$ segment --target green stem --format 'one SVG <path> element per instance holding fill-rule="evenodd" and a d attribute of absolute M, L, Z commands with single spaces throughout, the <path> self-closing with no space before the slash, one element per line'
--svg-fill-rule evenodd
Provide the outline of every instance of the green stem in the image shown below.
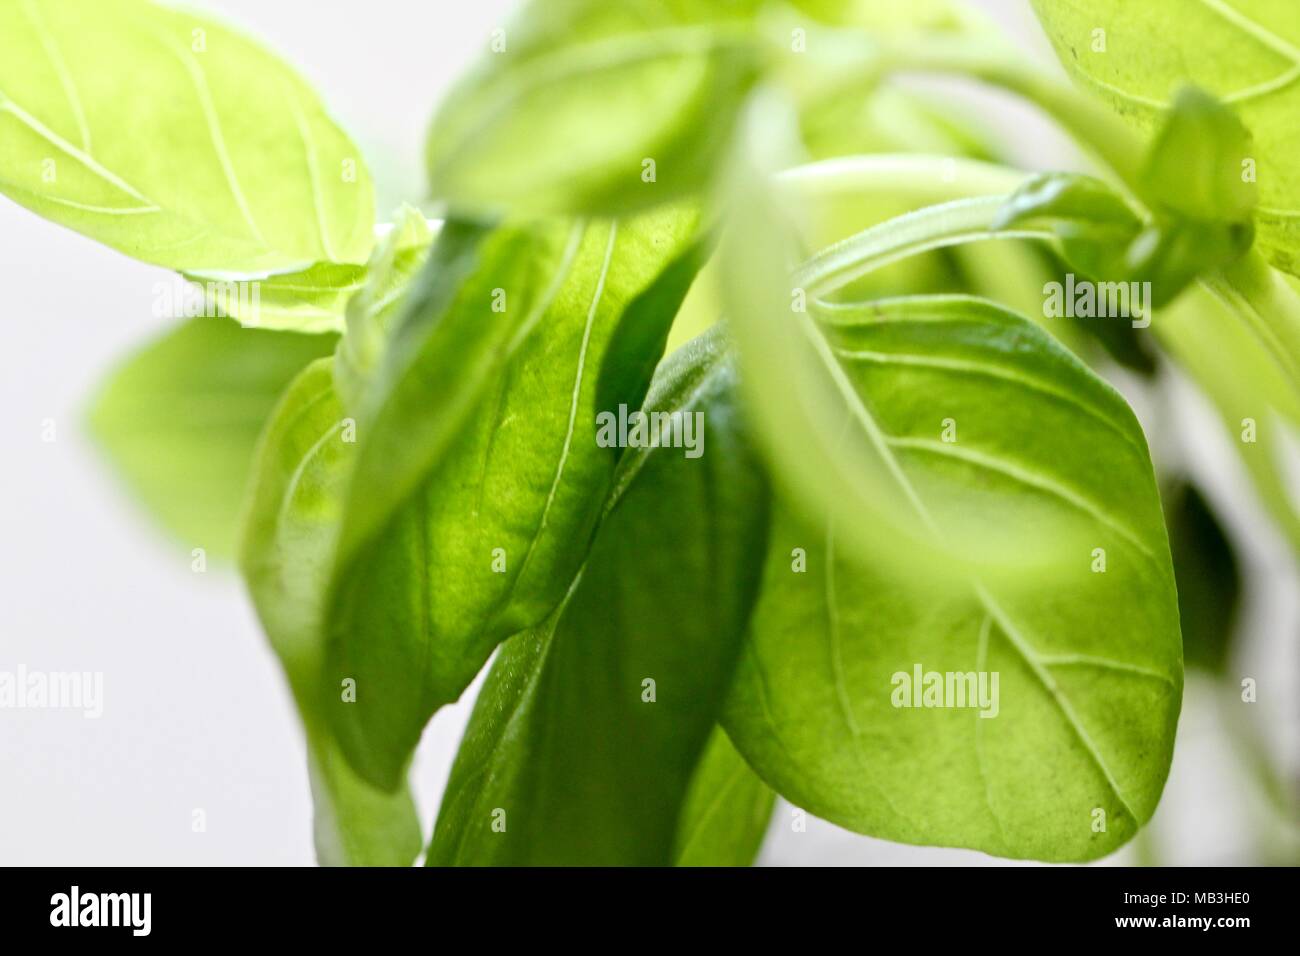
<path fill-rule="evenodd" d="M 877 224 L 825 249 L 807 261 L 794 274 L 794 284 L 811 296 L 824 296 L 873 271 L 910 256 L 940 248 L 987 239 L 1055 239 L 1054 234 L 1046 229 L 1025 228 L 998 230 L 992 227 L 1005 205 L 1006 197 L 996 195 L 957 200 L 928 207 Z"/>

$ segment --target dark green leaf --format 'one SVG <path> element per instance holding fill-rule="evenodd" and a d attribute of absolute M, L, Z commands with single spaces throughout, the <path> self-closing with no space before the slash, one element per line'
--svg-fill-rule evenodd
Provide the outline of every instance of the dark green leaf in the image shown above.
<path fill-rule="evenodd" d="M 1171 550 L 1178 591 L 1178 601 L 1186 663 L 1221 675 L 1228 660 L 1241 596 L 1241 574 L 1233 547 L 1210 507 L 1194 485 L 1178 481 L 1164 495 Z"/>
<path fill-rule="evenodd" d="M 624 456 L 595 543 L 562 604 L 546 622 L 507 641 L 483 688 L 457 758 L 428 855 L 431 864 L 670 864 L 681 805 L 710 733 L 742 639 L 757 583 L 758 561 L 765 535 L 766 494 L 761 469 L 747 448 L 734 395 L 734 370 L 716 331 L 680 350 L 659 376 L 646 408 L 703 414 L 707 436 L 702 457 L 689 459 L 679 447 L 629 450 Z"/>

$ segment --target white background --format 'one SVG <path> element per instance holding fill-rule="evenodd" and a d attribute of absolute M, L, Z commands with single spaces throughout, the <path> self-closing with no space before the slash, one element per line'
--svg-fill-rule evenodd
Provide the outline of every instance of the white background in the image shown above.
<path fill-rule="evenodd" d="M 187 547 L 163 538 L 122 491 L 82 429 L 88 397 L 114 364 L 168 324 L 152 317 L 153 285 L 168 273 L 133 261 L 0 200 L 0 402 L 5 440 L 0 468 L 0 669 L 103 671 L 106 711 L 99 721 L 56 710 L 0 710 L 0 864 L 310 864 L 313 858 L 302 744 L 292 705 L 237 576 L 225 568 L 192 574 Z M 377 181 L 380 213 L 425 194 L 420 162 L 425 128 L 441 92 L 479 53 L 512 4 L 501 0 L 414 3 L 409 0 L 222 0 L 205 3 L 260 37 L 301 68 L 363 148 Z M 1249 653 L 1242 667 L 1269 691 L 1257 707 L 1273 751 L 1296 760 L 1296 570 L 1259 518 L 1226 444 L 1194 409 L 1188 415 L 1191 454 L 1214 479 L 1215 498 L 1255 540 L 1248 571 L 1255 595 L 1246 625 Z M 1249 862 L 1254 858 L 1248 822 L 1259 808 L 1199 684 L 1189 686 L 1174 773 L 1153 832 L 1171 862 Z M 768 863 L 999 863 L 978 853 L 904 847 L 859 837 L 814 820 L 806 833 L 791 832 L 788 807 L 780 807 L 762 859 Z M 426 825 L 438 800 L 467 710 L 465 701 L 437 715 L 416 758 L 415 781 Z M 1024 162 L 1045 167 L 1070 156 L 1059 139 L 1028 110 L 982 96 L 977 102 L 1011 138 Z M 1046 47 L 1022 2 L 980 4 L 1047 59 Z M 194 834 L 190 822 L 196 807 L 206 813 L 207 831 Z M 41 442 L 44 420 L 56 421 L 57 441 Z"/>

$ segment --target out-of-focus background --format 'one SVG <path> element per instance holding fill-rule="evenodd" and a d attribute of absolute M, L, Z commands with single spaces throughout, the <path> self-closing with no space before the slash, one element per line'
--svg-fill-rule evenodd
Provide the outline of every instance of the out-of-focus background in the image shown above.
<path fill-rule="evenodd" d="M 303 743 L 288 692 L 234 569 L 211 563 L 204 574 L 191 571 L 190 546 L 166 537 L 124 491 L 85 431 L 86 404 L 110 368 L 171 323 L 153 316 L 154 286 L 171 274 L 129 259 L 0 199 L 0 283 L 4 314 L 0 390 L 5 452 L 0 470 L 0 670 L 101 671 L 104 675 L 104 716 L 88 720 L 78 711 L 0 709 L 0 864 L 309 864 L 314 861 Z M 1152 446 L 1173 442 L 1181 448 L 1237 542 L 1247 594 L 1230 673 L 1258 681 L 1259 700 L 1250 706 L 1190 673 L 1172 775 L 1157 816 L 1147 835 L 1106 862 L 1228 865 L 1259 862 L 1297 829 L 1272 809 L 1259 767 L 1294 785 L 1300 774 L 1300 574 L 1284 541 L 1270 528 L 1216 419 L 1187 385 Z M 416 4 L 405 0 L 194 0 L 262 38 L 303 71 L 365 152 L 377 184 L 379 213 L 424 196 L 421 144 L 434 106 L 450 82 L 479 55 L 515 4 L 510 0 Z M 855 835 L 814 819 L 797 833 L 788 805 L 779 804 L 760 862 L 770 864 L 997 864 L 1003 862 L 976 852 L 902 846 Z M 949 84 L 941 88 L 987 119 L 1020 163 L 1044 169 L 1076 163 L 1071 147 L 1032 110 L 1002 97 Z M 414 782 L 428 832 L 475 688 L 431 723 L 414 765 Z M 1053 59 L 1024 0 L 976 0 L 979 6 L 1045 64 Z M 203 811 L 207 829 L 193 832 L 194 811 Z"/>

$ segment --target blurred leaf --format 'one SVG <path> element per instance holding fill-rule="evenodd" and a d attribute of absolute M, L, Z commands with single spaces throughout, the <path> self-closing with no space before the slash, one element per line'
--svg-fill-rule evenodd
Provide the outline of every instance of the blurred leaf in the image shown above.
<path fill-rule="evenodd" d="M 1190 161 L 1209 156 L 1224 178 L 1234 171 L 1237 188 L 1246 180 L 1259 182 L 1258 243 L 1271 263 L 1293 274 L 1300 269 L 1300 172 L 1293 160 L 1296 148 L 1294 117 L 1300 109 L 1300 84 L 1294 83 L 1300 39 L 1293 0 L 1252 0 L 1248 5 L 1219 3 L 1188 4 L 1177 0 L 1149 0 L 1143 3 L 1109 0 L 1031 0 L 1036 13 L 1065 68 L 1135 128 L 1154 135 L 1171 104 L 1172 93 L 1189 84 L 1197 85 L 1233 108 L 1255 140 L 1248 150 L 1239 136 L 1206 135 L 1209 127 L 1198 122 L 1181 126 L 1165 144 L 1167 161 L 1149 169 L 1148 184 L 1178 206 L 1189 204 L 1201 210 L 1240 208 L 1237 190 L 1205 189 L 1210 180 L 1186 172 L 1200 161 L 1181 168 L 1179 158 Z"/>
<path fill-rule="evenodd" d="M 461 694 L 501 640 L 543 620 L 559 602 L 587 550 L 619 452 L 596 444 L 596 413 L 640 406 L 672 321 L 698 266 L 696 211 L 670 207 L 619 223 L 552 224 L 485 231 L 453 222 L 446 226 L 358 406 L 358 450 L 331 588 L 326 693 L 350 677 L 362 692 L 355 705 L 331 704 L 329 714 L 346 752 L 363 776 L 384 787 L 394 786 L 430 715 Z"/>
<path fill-rule="evenodd" d="M 1242 177 L 1241 160 L 1251 154 L 1251 136 L 1231 108 L 1196 87 L 1186 87 L 1178 92 L 1155 138 L 1139 176 L 1138 187 L 1145 201 L 1154 209 L 1165 214 L 1202 222 L 1248 222 L 1253 214 L 1257 193 L 1255 183 Z"/>
<path fill-rule="evenodd" d="M 1178 593 L 1178 602 L 1183 638 L 1184 658 L 1187 663 L 1221 675 L 1228 660 L 1241 592 L 1241 574 L 1232 545 L 1207 502 L 1192 484 L 1180 481 L 1168 488 L 1164 496 L 1166 517 Z"/>
<path fill-rule="evenodd" d="M 1126 842 L 1153 813 L 1168 772 L 1183 684 L 1174 580 L 1149 463 L 1135 476 L 1097 505 L 1094 541 L 1104 549 L 1105 571 L 1097 572 L 1098 553 L 1080 552 L 1075 567 L 1041 587 L 1008 594 L 973 573 L 965 590 L 937 590 L 926 576 L 900 581 L 885 561 L 867 564 L 848 557 L 841 548 L 842 507 L 812 524 L 777 506 L 760 600 L 721 722 L 741 754 L 765 781 L 792 804 L 856 832 L 904 843 L 966 847 L 1001 856 L 1055 861 L 1097 859 Z M 1067 399 L 1042 393 L 1022 404 L 1054 419 Z M 997 426 L 976 440 L 1016 444 L 1035 433 Z M 953 507 L 978 510 L 987 506 L 972 489 L 955 495 Z M 886 320 L 868 330 L 882 345 L 898 338 Z M 970 329 L 952 325 L 936 330 L 955 342 L 969 338 Z M 1086 498 L 1075 487 L 1060 486 L 1059 494 L 1078 508 Z M 1094 448 L 1097 436 L 1073 436 L 1080 450 Z M 1141 442 L 1130 416 L 1123 430 Z M 1038 428 L 1058 432 L 1049 420 Z"/>
<path fill-rule="evenodd" d="M 315 835 L 318 860 L 325 865 L 410 865 L 419 853 L 422 837 L 413 802 L 405 787 L 390 795 L 370 787 L 353 772 L 325 728 L 319 685 L 323 651 L 321 617 L 334 537 L 356 445 L 348 442 L 345 412 L 334 393 L 330 358 L 314 362 L 294 381 L 272 417 L 260 445 L 241 547 L 241 566 L 262 624 L 285 670 L 304 724 L 315 809 Z"/>
<path fill-rule="evenodd" d="M 757 857 L 772 817 L 775 795 L 750 769 L 721 728 L 717 727 L 713 732 L 691 780 L 678 822 L 673 865 L 682 866 L 750 866 Z"/>
<path fill-rule="evenodd" d="M 691 194 L 705 185 L 730 134 L 731 121 L 758 74 L 758 52 L 750 21 L 763 0 L 738 0 L 724 4 L 701 0 L 551 0 L 527 5 L 516 22 L 490 39 L 494 46 L 477 69 L 455 87 L 439 109 L 429 134 L 426 155 L 433 193 L 460 209 L 510 208 L 531 213 L 613 214 L 643 208 Z"/>
<path fill-rule="evenodd" d="M 816 18 L 821 23 L 835 26 L 858 27 L 879 30 L 904 30 L 908 29 L 953 30 L 969 26 L 973 19 L 965 4 L 955 0 L 912 0 L 905 4 L 884 4 L 871 0 L 790 0 L 791 8 Z"/>
<path fill-rule="evenodd" d="M 985 237 L 1001 200 L 995 196 L 932 207 L 863 231 L 817 255 L 791 275 L 789 250 L 781 247 L 784 220 L 761 176 L 746 183 L 743 171 L 724 248 L 724 281 L 757 431 L 775 471 L 803 506 L 815 511 L 839 502 L 853 517 L 841 528 L 845 546 L 865 556 L 887 554 L 900 575 L 925 574 L 936 586 L 963 579 L 970 570 L 1029 589 L 1038 575 L 1070 567 L 1098 543 L 1095 510 L 1119 497 L 1116 481 L 1132 491 L 1118 514 L 1137 509 L 1139 528 L 1147 519 L 1141 504 L 1151 469 L 1144 441 L 1123 399 L 1029 321 L 979 299 L 944 297 L 836 304 L 820 297 L 875 264 L 964 239 Z M 1105 538 L 1118 544 L 1126 536 L 1112 527 Z"/>
<path fill-rule="evenodd" d="M 337 337 L 246 330 L 221 317 L 187 320 L 133 356 L 110 376 L 96 399 L 90 415 L 90 426 L 129 488 L 168 531 L 188 546 L 204 548 L 210 556 L 233 556 L 237 526 L 257 438 L 285 388 L 308 363 L 333 351 Z"/>
<path fill-rule="evenodd" d="M 0 191 L 38 214 L 146 262 L 191 272 L 268 272 L 301 269 L 316 261 L 364 263 L 373 243 L 373 186 L 357 149 L 328 116 L 311 88 L 279 59 L 240 33 L 206 17 L 140 0 L 27 0 L 0 4 Z"/>
<path fill-rule="evenodd" d="M 694 770 L 712 731 L 754 598 L 765 531 L 766 493 L 761 467 L 748 451 L 734 395 L 734 369 L 718 329 L 677 353 L 660 372 L 646 409 L 703 415 L 707 436 L 704 455 L 694 459 L 673 447 L 629 449 L 623 457 L 591 552 L 556 611 L 541 626 L 515 636 L 503 646 L 482 690 L 454 765 L 428 856 L 432 865 L 666 865 L 671 863 L 677 819 Z"/>
<path fill-rule="evenodd" d="M 962 125 L 942 108 L 913 91 L 884 86 L 865 96 L 839 96 L 807 104 L 800 114 L 801 138 L 810 156 L 815 159 L 870 153 L 926 153 L 988 160 L 993 158 L 990 146 L 980 138 L 980 132 Z"/>
<path fill-rule="evenodd" d="M 881 36 L 956 34 L 984 25 L 961 4 L 948 0 L 894 4 L 833 0 L 800 0 L 792 5 L 762 0 L 620 0 L 533 0 L 513 25 L 492 35 L 489 52 L 477 70 L 453 90 L 435 116 L 425 152 L 434 194 L 458 209 L 478 212 L 507 208 L 533 214 L 619 214 L 695 194 L 710 185 L 731 142 L 734 122 L 753 87 L 764 77 L 780 80 L 808 107 L 808 140 L 819 155 L 844 152 L 880 134 L 898 143 L 899 130 L 889 130 L 901 111 L 876 110 L 865 94 L 877 78 L 862 66 L 872 58 L 873 42 Z M 858 121 L 838 104 L 867 103 L 869 128 L 854 129 Z M 914 129 L 939 128 L 940 119 L 916 113 Z"/>

